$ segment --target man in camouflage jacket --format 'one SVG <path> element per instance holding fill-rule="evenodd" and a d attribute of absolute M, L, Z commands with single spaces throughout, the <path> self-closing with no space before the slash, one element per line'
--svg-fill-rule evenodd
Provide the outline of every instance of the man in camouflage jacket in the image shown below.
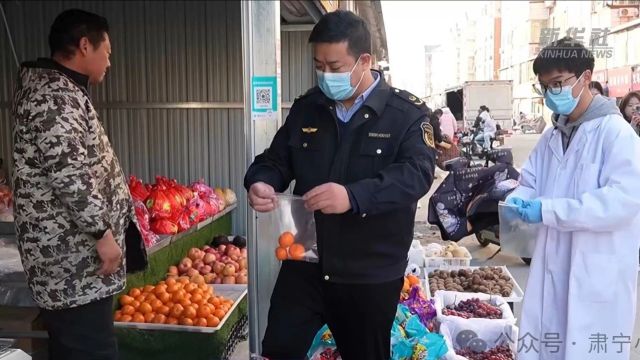
<path fill-rule="evenodd" d="M 87 85 L 101 82 L 109 65 L 110 46 L 105 18 L 79 10 L 69 10 L 59 15 L 51 28 L 50 43 L 53 58 L 22 64 L 14 99 L 14 157 L 15 217 L 20 254 L 34 299 L 43 310 L 43 315 L 50 337 L 50 359 L 115 359 L 117 355 L 111 314 L 113 296 L 125 287 L 125 267 L 122 258 L 125 248 L 125 234 L 133 215 L 131 197 L 118 160 L 88 95 Z M 79 27 L 88 33 L 78 38 Z"/>

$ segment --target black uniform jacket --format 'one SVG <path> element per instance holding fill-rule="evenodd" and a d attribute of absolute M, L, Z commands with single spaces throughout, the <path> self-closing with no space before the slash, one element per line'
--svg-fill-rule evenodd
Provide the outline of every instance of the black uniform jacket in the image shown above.
<path fill-rule="evenodd" d="M 427 193 L 433 181 L 435 158 L 433 130 L 427 117 L 428 108 L 421 100 L 403 90 L 391 88 L 382 78 L 363 105 L 346 125 L 336 118 L 335 102 L 329 99 L 316 87 L 295 101 L 284 124 L 277 132 L 269 148 L 256 158 L 248 170 L 245 179 L 246 188 L 257 182 L 269 183 L 278 192 L 284 192 L 295 179 L 294 194 L 303 195 L 318 185 L 333 182 L 346 186 L 353 209 L 341 215 L 315 214 L 320 262 L 324 280 L 342 283 L 376 283 L 394 280 L 404 275 L 408 250 L 412 241 L 417 201 Z"/>

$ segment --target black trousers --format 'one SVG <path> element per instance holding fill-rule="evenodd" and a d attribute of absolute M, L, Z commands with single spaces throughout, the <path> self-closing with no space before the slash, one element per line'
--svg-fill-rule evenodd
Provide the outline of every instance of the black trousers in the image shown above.
<path fill-rule="evenodd" d="M 272 295 L 266 332 L 262 343 L 263 355 L 271 360 L 300 360 L 304 359 L 318 330 L 326 323 L 331 331 L 343 360 L 388 360 L 390 356 L 390 334 L 403 282 L 402 278 L 385 283 L 373 284 L 339 284 L 323 280 L 319 265 L 294 261 L 284 261 Z"/>
<path fill-rule="evenodd" d="M 115 336 L 113 324 L 113 296 L 104 299 L 74 308 L 58 310 L 51 310 L 41 309 L 41 313 L 44 323 L 49 335 L 49 360 L 114 360 L 118 359 L 117 342 Z"/>

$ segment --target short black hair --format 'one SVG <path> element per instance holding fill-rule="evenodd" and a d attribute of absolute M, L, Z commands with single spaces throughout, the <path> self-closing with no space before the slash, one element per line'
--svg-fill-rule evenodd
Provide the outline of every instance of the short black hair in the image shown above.
<path fill-rule="evenodd" d="M 109 26 L 106 18 L 93 13 L 78 9 L 70 9 L 64 11 L 57 16 L 51 26 L 48 40 L 50 49 L 51 57 L 55 54 L 59 54 L 66 58 L 70 58 L 79 46 L 80 41 L 83 37 L 87 37 L 90 43 L 96 48 L 105 40 L 105 36 L 109 31 Z"/>
<path fill-rule="evenodd" d="M 604 94 L 603 88 L 599 81 L 591 81 L 590 86 L 590 88 L 594 88 L 595 89 L 602 95 Z"/>
<path fill-rule="evenodd" d="M 360 57 L 363 54 L 371 54 L 372 49 L 370 32 L 366 23 L 362 18 L 349 11 L 339 10 L 325 14 L 314 27 L 309 37 L 309 43 L 338 43 L 347 41 L 349 53 L 356 58 Z"/>
<path fill-rule="evenodd" d="M 441 109 L 438 109 L 434 110 L 433 114 L 437 116 L 439 116 L 443 115 L 443 111 Z"/>
<path fill-rule="evenodd" d="M 536 76 L 553 71 L 567 71 L 577 76 L 579 76 L 587 70 L 593 72 L 595 60 L 591 51 L 586 48 L 579 42 L 570 37 L 565 37 L 543 48 L 537 56 L 533 63 L 533 71 Z"/>
<path fill-rule="evenodd" d="M 490 111 L 488 107 L 484 105 L 481 105 L 479 109 L 480 110 L 490 112 Z"/>

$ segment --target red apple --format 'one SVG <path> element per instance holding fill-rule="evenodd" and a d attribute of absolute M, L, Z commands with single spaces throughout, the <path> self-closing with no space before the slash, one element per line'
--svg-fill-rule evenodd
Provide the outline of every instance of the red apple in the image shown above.
<path fill-rule="evenodd" d="M 241 251 L 241 256 L 245 258 L 247 257 L 247 248 L 242 248 Z"/>
<path fill-rule="evenodd" d="M 206 245 L 205 244 L 202 248 L 203 251 L 208 251 L 206 250 L 210 249 L 210 246 Z"/>
<path fill-rule="evenodd" d="M 196 248 L 191 248 L 188 252 L 188 257 L 193 261 L 198 260 L 199 258 L 199 254 L 201 251 L 200 249 Z"/>
<path fill-rule="evenodd" d="M 234 276 L 236 271 L 235 267 L 231 264 L 226 264 L 222 273 L 225 277 L 228 276 Z"/>
<path fill-rule="evenodd" d="M 193 261 L 192 269 L 193 268 L 199 270 L 204 264 L 205 263 L 201 260 L 200 259 Z"/>
<path fill-rule="evenodd" d="M 210 273 L 205 275 L 204 276 L 205 283 L 210 284 L 215 280 L 215 274 Z"/>
<path fill-rule="evenodd" d="M 192 263 L 190 259 L 186 258 L 179 263 L 178 270 L 180 275 L 184 274 L 189 271 L 192 267 Z"/>
<path fill-rule="evenodd" d="M 233 276 L 225 276 L 222 281 L 223 284 L 235 284 L 236 282 L 236 278 Z"/>
<path fill-rule="evenodd" d="M 199 271 L 193 268 L 192 268 L 187 271 L 186 275 L 191 278 L 195 276 L 196 275 L 200 275 Z"/>
<path fill-rule="evenodd" d="M 219 251 L 217 252 L 224 253 L 225 251 L 227 246 L 225 245 L 219 245 L 217 249 Z"/>
<path fill-rule="evenodd" d="M 218 275 L 222 274 L 223 271 L 225 267 L 225 264 L 221 262 L 215 262 L 212 268 L 214 273 L 218 274 Z"/>
<path fill-rule="evenodd" d="M 199 270 L 201 274 L 205 275 L 211 273 L 212 269 L 212 267 L 208 265 L 203 265 L 203 267 Z"/>
<path fill-rule="evenodd" d="M 178 275 L 178 268 L 175 266 L 170 266 L 168 270 L 168 274 L 177 275 Z"/>
<path fill-rule="evenodd" d="M 248 279 L 246 275 L 245 275 L 240 274 L 236 275 L 236 283 L 239 284 L 246 284 L 248 283 Z"/>
<path fill-rule="evenodd" d="M 248 262 L 246 258 L 241 258 L 238 262 L 240 266 L 240 270 L 243 270 L 248 268 Z"/>
<path fill-rule="evenodd" d="M 204 255 L 203 262 L 207 265 L 211 265 L 216 261 L 216 257 L 214 254 L 208 253 Z"/>
<path fill-rule="evenodd" d="M 222 277 L 221 277 L 217 276 L 219 277 L 214 278 L 213 283 L 214 284 L 221 284 L 222 282 Z"/>

